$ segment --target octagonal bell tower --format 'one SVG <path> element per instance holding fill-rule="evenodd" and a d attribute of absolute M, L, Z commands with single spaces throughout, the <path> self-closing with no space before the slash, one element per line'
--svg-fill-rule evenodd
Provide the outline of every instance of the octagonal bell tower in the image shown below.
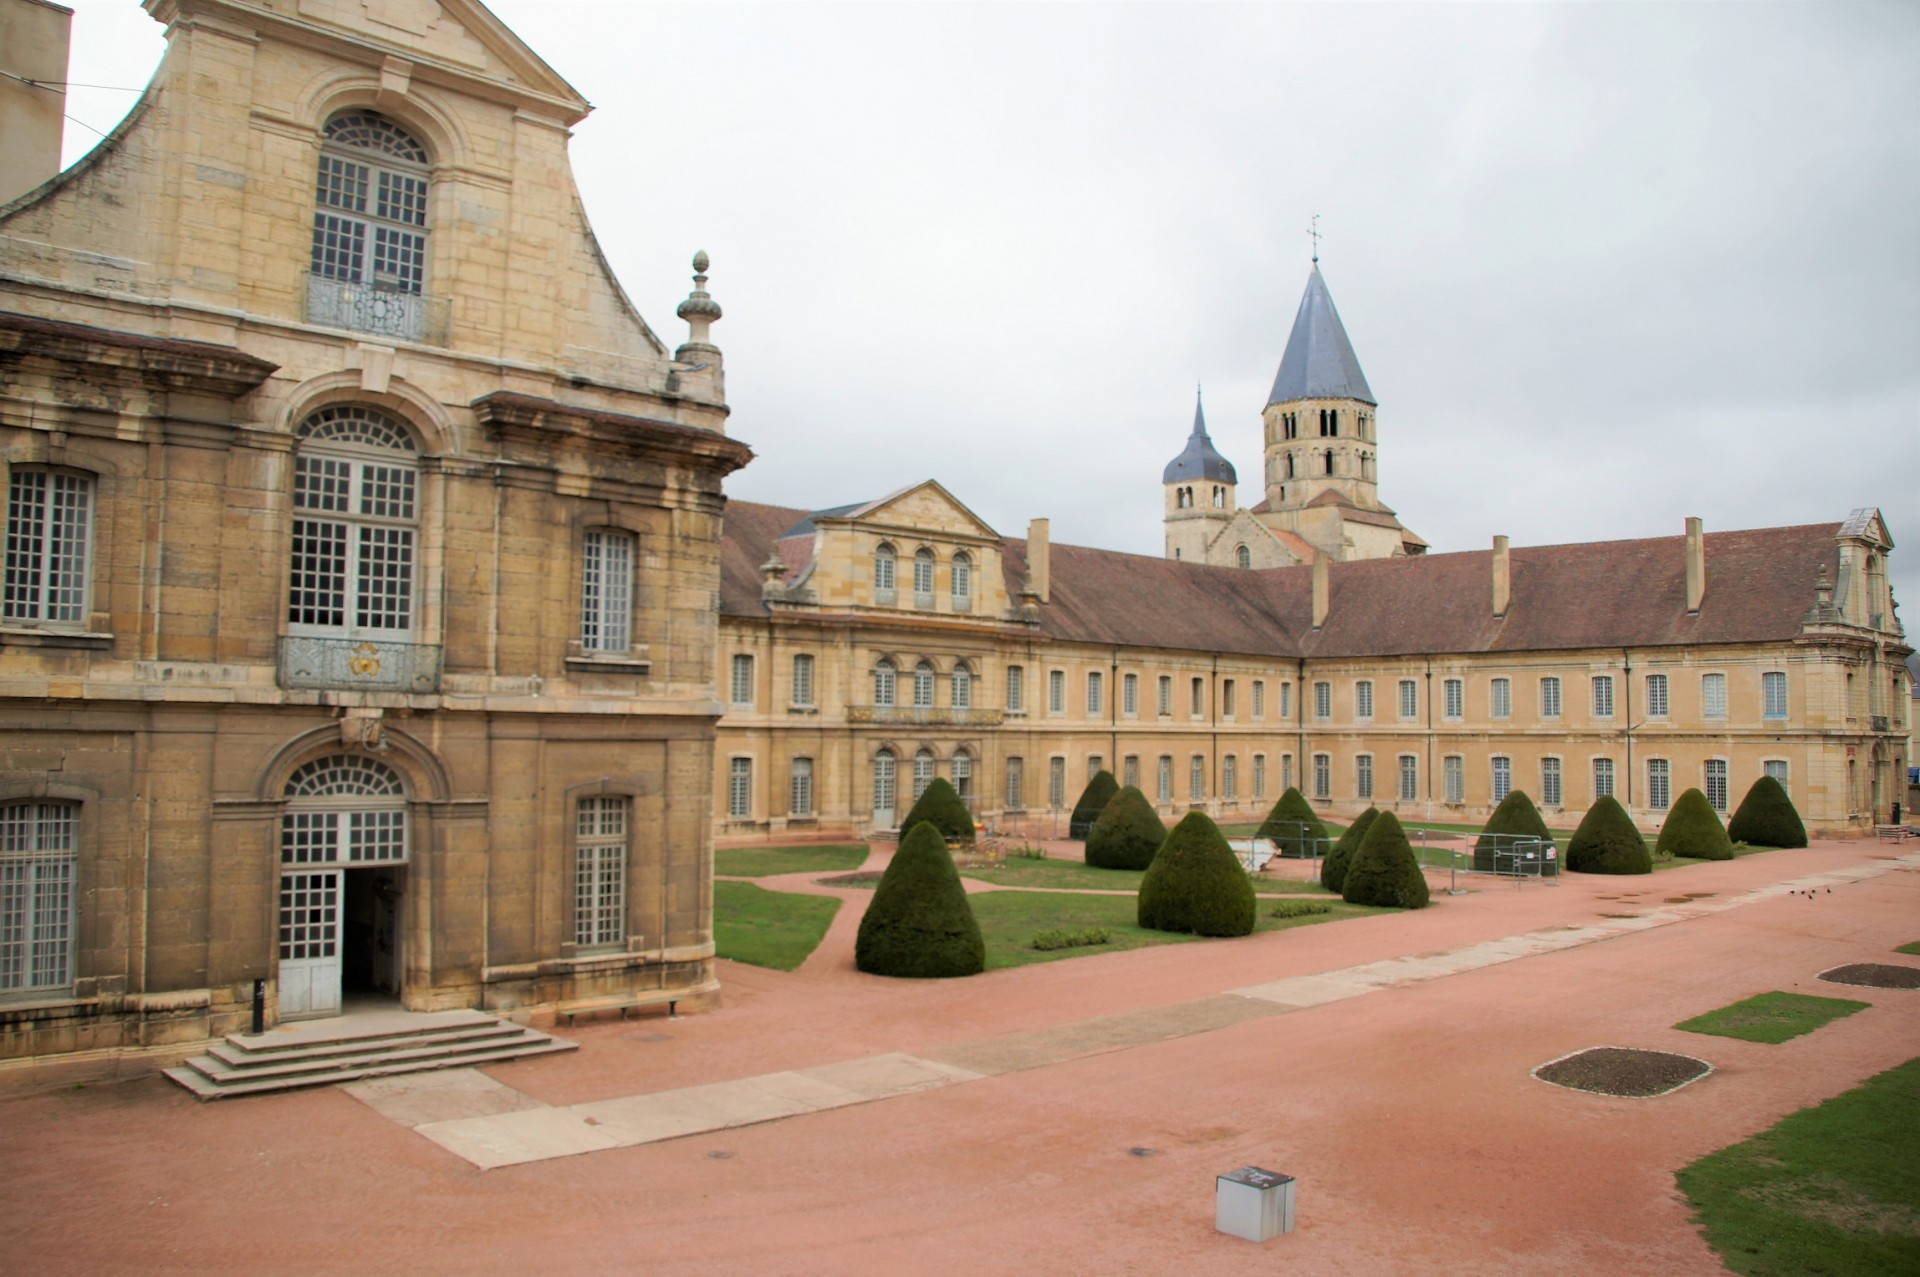
<path fill-rule="evenodd" d="M 1193 427 L 1183 451 L 1163 470 L 1165 557 L 1192 562 L 1206 562 L 1208 546 L 1234 515 L 1237 477 L 1234 467 L 1215 449 L 1208 435 L 1198 390 Z"/>

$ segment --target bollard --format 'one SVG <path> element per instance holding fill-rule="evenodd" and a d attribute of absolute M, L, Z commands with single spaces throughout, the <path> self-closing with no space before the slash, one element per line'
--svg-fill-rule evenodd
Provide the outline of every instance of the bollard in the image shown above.
<path fill-rule="evenodd" d="M 262 979 L 254 979 L 251 1006 L 251 1032 L 256 1035 L 263 1033 L 265 1028 L 265 1000 L 266 981 Z"/>

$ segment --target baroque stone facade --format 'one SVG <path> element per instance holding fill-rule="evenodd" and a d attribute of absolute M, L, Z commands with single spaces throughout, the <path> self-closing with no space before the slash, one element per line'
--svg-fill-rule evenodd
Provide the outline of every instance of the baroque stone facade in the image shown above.
<path fill-rule="evenodd" d="M 169 41 L 153 83 L 119 128 L 84 160 L 0 207 L 0 475 L 9 491 L 4 617 L 0 622 L 0 1056 L 183 1043 L 244 1026 L 256 980 L 265 982 L 268 1018 L 335 1012 L 358 989 L 416 1008 L 509 1008 L 652 993 L 695 1001 L 713 990 L 710 847 L 722 478 L 751 454 L 725 435 L 724 365 L 706 330 L 718 316 L 698 257 L 688 342 L 671 353 L 633 308 L 601 256 L 572 183 L 565 141 L 587 103 L 479 4 L 464 0 L 148 0 Z"/>

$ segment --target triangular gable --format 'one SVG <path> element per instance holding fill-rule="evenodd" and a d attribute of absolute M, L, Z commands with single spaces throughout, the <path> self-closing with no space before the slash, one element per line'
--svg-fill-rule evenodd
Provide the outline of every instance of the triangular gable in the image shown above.
<path fill-rule="evenodd" d="M 1273 548 L 1268 554 L 1256 557 L 1267 559 L 1278 558 L 1278 562 L 1261 562 L 1255 566 L 1282 566 L 1298 563 L 1310 563 L 1314 553 L 1310 545 L 1297 535 L 1272 528 L 1258 518 L 1252 510 L 1243 508 L 1236 511 L 1209 544 L 1207 563 L 1230 565 L 1230 547 L 1242 543 L 1270 543 Z"/>
<path fill-rule="evenodd" d="M 971 528 L 973 534 L 986 539 L 999 540 L 999 534 L 944 488 L 938 481 L 930 479 L 902 489 L 873 501 L 846 511 L 837 517 L 853 520 L 886 523 L 902 528 L 919 529 L 927 526 L 929 513 L 945 509 Z M 818 520 L 829 517 L 823 513 L 815 516 Z"/>
<path fill-rule="evenodd" d="M 1840 527 L 1837 535 L 1842 538 L 1857 538 L 1867 540 L 1889 549 L 1895 546 L 1881 512 L 1875 507 L 1862 507 L 1852 511 Z"/>

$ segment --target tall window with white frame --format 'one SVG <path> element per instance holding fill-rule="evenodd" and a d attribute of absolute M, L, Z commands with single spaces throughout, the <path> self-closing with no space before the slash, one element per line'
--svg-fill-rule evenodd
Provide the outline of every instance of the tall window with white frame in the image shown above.
<path fill-rule="evenodd" d="M 814 776 L 813 759 L 806 757 L 796 757 L 791 760 L 790 771 L 789 815 L 793 817 L 810 817 L 814 815 Z"/>
<path fill-rule="evenodd" d="M 789 703 L 797 707 L 812 707 L 816 704 L 814 685 L 815 657 L 811 654 L 802 653 L 792 656 L 792 677 Z"/>
<path fill-rule="evenodd" d="M 1060 809 L 1065 806 L 1066 770 L 1066 761 L 1064 757 L 1055 756 L 1049 759 L 1048 806 L 1052 809 Z"/>
<path fill-rule="evenodd" d="M 1614 681 L 1611 675 L 1597 675 L 1592 678 L 1592 713 L 1595 718 L 1611 718 L 1614 714 Z"/>
<path fill-rule="evenodd" d="M 623 796 L 599 796 L 580 799 L 576 815 L 576 849 L 575 944 L 582 948 L 618 945 L 626 939 L 626 872 L 631 800 Z"/>
<path fill-rule="evenodd" d="M 1412 754 L 1403 754 L 1398 757 L 1399 769 L 1398 799 L 1402 802 L 1412 802 L 1418 798 L 1418 757 Z"/>
<path fill-rule="evenodd" d="M 754 657 L 750 654 L 735 654 L 731 657 L 730 680 L 730 703 L 737 707 L 752 707 L 755 701 Z"/>
<path fill-rule="evenodd" d="M 1704 770 L 1705 794 L 1710 804 L 1716 812 L 1725 813 L 1728 805 L 1728 760 L 1715 758 L 1705 760 Z"/>
<path fill-rule="evenodd" d="M 1017 714 L 1024 713 L 1024 671 L 1022 666 L 1010 665 L 1006 672 L 1006 702 L 1005 707 L 1008 712 Z"/>
<path fill-rule="evenodd" d="M 753 764 L 751 759 L 737 757 L 730 760 L 728 799 L 730 819 L 738 820 L 750 819 L 752 815 L 752 778 Z"/>
<path fill-rule="evenodd" d="M 876 547 L 874 561 L 874 585 L 877 602 L 883 604 L 894 603 L 896 596 L 897 553 L 893 545 L 883 542 Z"/>
<path fill-rule="evenodd" d="M 1654 810 L 1665 810 L 1671 806 L 1671 770 L 1669 760 L 1656 758 L 1647 760 L 1648 798 L 1648 806 Z"/>
<path fill-rule="evenodd" d="M 65 470 L 15 466 L 9 474 L 4 583 L 0 593 L 0 619 L 12 625 L 83 630 L 88 622 L 88 576 L 95 480 L 90 476 Z"/>
<path fill-rule="evenodd" d="M 1557 757 L 1546 757 L 1541 760 L 1541 785 L 1542 805 L 1550 807 L 1559 807 L 1563 805 L 1562 760 Z"/>
<path fill-rule="evenodd" d="M 1157 800 L 1161 803 L 1170 803 L 1173 798 L 1173 758 L 1169 755 L 1162 755 L 1158 757 L 1157 770 Z"/>
<path fill-rule="evenodd" d="M 1323 721 L 1331 720 L 1332 714 L 1331 683 L 1322 681 L 1314 683 L 1314 712 L 1316 720 Z"/>
<path fill-rule="evenodd" d="M 1458 677 L 1445 679 L 1443 683 L 1444 715 L 1447 720 L 1460 720 L 1464 714 L 1464 681 Z"/>
<path fill-rule="evenodd" d="M 1251 696 L 1251 717 L 1256 720 L 1264 720 L 1266 713 L 1266 680 L 1256 679 L 1252 681 Z"/>
<path fill-rule="evenodd" d="M 1104 767 L 1104 759 L 1102 755 L 1096 754 L 1089 754 L 1086 760 L 1086 776 L 1089 784 Z"/>
<path fill-rule="evenodd" d="M 1763 761 L 1763 771 L 1766 776 L 1770 777 L 1780 784 L 1783 790 L 1787 788 L 1789 783 L 1790 769 L 1788 761 L 1783 759 L 1772 759 Z"/>
<path fill-rule="evenodd" d="M 970 710 L 972 706 L 972 694 L 973 678 L 971 670 L 963 663 L 956 662 L 950 677 L 950 691 L 952 708 L 956 710 Z"/>
<path fill-rule="evenodd" d="M 1418 686 L 1416 680 L 1404 679 L 1398 683 L 1398 701 L 1399 719 L 1410 720 L 1418 716 Z"/>
<path fill-rule="evenodd" d="M 382 412 L 358 406 L 326 407 L 306 418 L 296 431 L 298 441 L 294 467 L 294 510 L 288 622 L 292 636 L 408 640 L 414 628 L 418 466 L 414 441 L 405 427 Z"/>
<path fill-rule="evenodd" d="M 1599 757 L 1592 760 L 1593 795 L 1595 800 L 1604 797 L 1612 797 L 1615 793 L 1615 771 L 1613 758 Z"/>
<path fill-rule="evenodd" d="M 1355 757 L 1355 791 L 1357 799 L 1372 800 L 1374 789 L 1373 764 L 1373 755 L 1363 753 Z"/>
<path fill-rule="evenodd" d="M 897 788 L 897 758 L 890 750 L 883 749 L 875 753 L 872 765 L 872 798 L 873 818 L 877 824 L 890 826 L 896 818 Z"/>
<path fill-rule="evenodd" d="M 1237 755 L 1226 754 L 1221 761 L 1220 792 L 1221 799 L 1231 802 L 1238 801 L 1237 785 Z"/>
<path fill-rule="evenodd" d="M 1372 719 L 1374 715 L 1374 688 L 1371 680 L 1360 680 L 1355 683 L 1354 692 L 1354 715 L 1357 720 L 1364 721 Z M 1328 717 L 1330 714 L 1317 714 L 1318 717 Z"/>
<path fill-rule="evenodd" d="M 1104 682 L 1102 671 L 1088 671 L 1087 680 L 1086 701 L 1087 715 L 1096 716 L 1102 712 Z"/>
<path fill-rule="evenodd" d="M 411 340 L 429 338 L 426 310 L 420 303 L 426 275 L 429 198 L 429 156 L 418 140 L 387 118 L 371 111 L 353 110 L 336 116 L 325 125 L 317 175 L 307 318 L 312 322 Z"/>
<path fill-rule="evenodd" d="M 1645 681 L 1646 691 L 1646 714 L 1649 719 L 1663 719 L 1669 716 L 1669 687 L 1668 676 L 1664 674 L 1648 674 Z"/>
<path fill-rule="evenodd" d="M 1157 690 L 1157 714 L 1161 716 L 1170 716 L 1172 703 L 1172 677 L 1167 675 L 1158 676 Z"/>
<path fill-rule="evenodd" d="M 1190 760 L 1190 801 L 1197 803 L 1204 801 L 1206 794 L 1206 761 L 1204 755 L 1194 754 Z"/>
<path fill-rule="evenodd" d="M 891 660 L 883 658 L 875 664 L 873 676 L 873 705 L 878 708 L 890 708 L 896 705 L 897 691 L 897 669 Z"/>
<path fill-rule="evenodd" d="M 934 600 L 935 556 L 930 549 L 924 547 L 916 551 L 913 566 L 914 606 L 921 608 L 932 608 Z"/>
<path fill-rule="evenodd" d="M 930 750 L 923 748 L 916 752 L 913 760 L 912 783 L 912 801 L 917 803 L 935 776 L 935 758 Z"/>
<path fill-rule="evenodd" d="M 590 529 L 583 536 L 580 646 L 583 653 L 609 655 L 624 654 L 631 649 L 634 547 L 632 535 L 612 529 Z"/>
<path fill-rule="evenodd" d="M 969 555 L 963 551 L 955 554 L 951 564 L 951 606 L 953 611 L 960 612 L 970 611 L 972 607 L 972 563 Z"/>
<path fill-rule="evenodd" d="M 1702 676 L 1702 716 L 1709 719 L 1726 719 L 1727 713 L 1726 675 L 1722 673 L 1707 673 Z"/>
<path fill-rule="evenodd" d="M 1313 776 L 1314 798 L 1324 801 L 1331 797 L 1331 755 L 1322 753 L 1313 755 Z"/>
<path fill-rule="evenodd" d="M 915 666 L 912 688 L 913 706 L 917 709 L 929 709 L 934 706 L 936 677 L 934 668 L 929 661 L 921 660 Z"/>
<path fill-rule="evenodd" d="M 76 898 L 78 805 L 64 802 L 24 801 L 0 805 L 0 996 L 44 993 L 69 987 L 74 981 L 74 906 Z"/>
<path fill-rule="evenodd" d="M 1140 783 L 1140 761 L 1138 755 L 1126 755 L 1123 761 L 1123 777 L 1122 784 L 1127 787 L 1138 788 Z"/>
<path fill-rule="evenodd" d="M 1499 755 L 1491 757 L 1491 794 L 1493 802 L 1497 803 L 1505 799 L 1512 790 L 1512 761 L 1510 757 Z"/>
<path fill-rule="evenodd" d="M 1256 800 L 1264 799 L 1267 791 L 1266 760 L 1265 753 L 1257 753 L 1253 755 L 1252 766 L 1252 797 Z"/>
<path fill-rule="evenodd" d="M 1770 720 L 1783 720 L 1788 717 L 1787 674 L 1783 671 L 1767 671 L 1762 673 L 1763 717 Z"/>
<path fill-rule="evenodd" d="M 1556 719 L 1561 716 L 1561 679 L 1557 676 L 1547 676 L 1540 679 L 1539 686 L 1539 711 L 1542 718 Z"/>
<path fill-rule="evenodd" d="M 1048 671 L 1048 713 L 1054 715 L 1065 714 L 1066 704 L 1066 677 L 1064 671 L 1056 669 Z"/>
<path fill-rule="evenodd" d="M 1024 791 L 1024 774 L 1023 759 L 1017 756 L 1008 758 L 1005 763 L 1005 808 L 1010 811 L 1023 811 L 1025 806 Z"/>
<path fill-rule="evenodd" d="M 1464 757 L 1460 755 L 1448 755 L 1443 758 L 1443 771 L 1444 801 L 1450 804 L 1460 804 L 1464 802 Z"/>
<path fill-rule="evenodd" d="M 1279 718 L 1284 721 L 1291 719 L 1293 715 L 1293 688 L 1290 681 L 1282 681 L 1280 688 Z"/>
<path fill-rule="evenodd" d="M 1511 717 L 1511 680 L 1506 677 L 1496 677 L 1490 680 L 1489 691 L 1489 716 L 1494 719 L 1507 719 Z"/>
<path fill-rule="evenodd" d="M 1138 675 L 1134 673 L 1127 673 L 1123 676 L 1122 689 L 1122 713 L 1128 717 L 1135 717 L 1138 713 Z"/>
<path fill-rule="evenodd" d="M 958 796 L 971 812 L 973 804 L 973 763 L 971 754 L 964 749 L 956 749 L 951 759 L 952 782 Z"/>

